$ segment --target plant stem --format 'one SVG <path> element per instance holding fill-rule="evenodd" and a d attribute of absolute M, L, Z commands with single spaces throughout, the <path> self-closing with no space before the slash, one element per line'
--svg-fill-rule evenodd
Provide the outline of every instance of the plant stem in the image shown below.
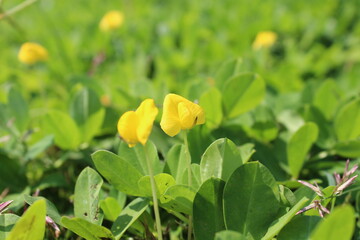
<path fill-rule="evenodd" d="M 14 20 L 9 16 L 4 19 L 16 30 L 23 36 L 26 35 L 25 31 L 17 24 L 15 20 Z M 1 6 L 1 1 L 0 4 L 0 19 L 1 21 L 1 16 L 3 16 L 4 12 L 3 8 Z"/>
<path fill-rule="evenodd" d="M 188 233 L 187 240 L 191 240 L 192 238 L 192 230 L 193 232 L 192 227 L 192 217 L 190 214 L 189 216 L 188 231 Z"/>
<path fill-rule="evenodd" d="M 144 149 L 145 155 L 149 173 L 153 199 L 154 215 L 155 213 L 156 226 L 159 240 L 162 240 L 162 236 L 161 223 L 160 217 L 158 204 L 156 190 L 156 186 L 152 168 L 148 154 L 147 147 L 143 145 Z"/>
<path fill-rule="evenodd" d="M 189 152 L 189 148 L 187 136 L 187 131 L 184 131 L 184 139 L 185 151 L 185 155 L 188 161 L 187 160 L 188 164 L 188 184 L 191 188 L 192 186 L 192 180 L 191 163 L 191 156 Z"/>
<path fill-rule="evenodd" d="M 2 14 L 0 14 L 0 20 L 9 16 L 19 11 L 32 4 L 36 2 L 38 0 L 28 0 L 26 1 L 25 1 L 9 10 Z"/>
<path fill-rule="evenodd" d="M 192 185 L 192 180 L 191 163 L 191 155 L 190 155 L 188 142 L 187 135 L 187 131 L 184 131 L 184 139 L 185 151 L 185 155 L 188 161 L 188 184 L 190 187 L 191 189 Z M 189 215 L 188 226 L 188 231 L 187 240 L 191 240 L 192 238 L 192 217 L 193 216 Z"/>

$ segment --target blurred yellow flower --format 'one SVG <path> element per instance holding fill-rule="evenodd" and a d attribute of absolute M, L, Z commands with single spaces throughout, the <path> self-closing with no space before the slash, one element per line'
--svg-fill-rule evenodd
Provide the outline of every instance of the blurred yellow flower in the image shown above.
<path fill-rule="evenodd" d="M 275 43 L 277 39 L 277 35 L 275 32 L 269 31 L 264 31 L 258 33 L 252 46 L 255 50 L 262 48 L 267 48 L 271 46 Z"/>
<path fill-rule="evenodd" d="M 117 125 L 118 131 L 123 140 L 128 143 L 129 147 L 134 147 L 139 141 L 143 145 L 145 145 L 151 132 L 154 120 L 158 113 L 158 110 L 153 99 L 145 99 L 139 106 L 136 111 L 129 111 L 124 113 L 120 118 Z"/>
<path fill-rule="evenodd" d="M 99 26 L 102 31 L 109 31 L 114 30 L 120 27 L 122 24 L 124 20 L 124 16 L 120 11 L 116 11 L 114 10 L 106 13 L 101 20 Z"/>
<path fill-rule="evenodd" d="M 38 44 L 30 42 L 25 42 L 21 47 L 18 54 L 18 58 L 20 62 L 27 64 L 33 64 L 40 61 L 44 61 L 47 60 L 48 56 L 48 53 L 46 49 L 42 46 Z"/>
<path fill-rule="evenodd" d="M 205 123 L 205 117 L 203 109 L 199 105 L 192 102 L 178 95 L 174 94 L 168 94 L 164 100 L 163 113 L 162 118 L 160 123 L 161 127 L 165 133 L 171 137 L 177 135 L 180 131 L 185 129 L 189 129 L 197 125 Z"/>

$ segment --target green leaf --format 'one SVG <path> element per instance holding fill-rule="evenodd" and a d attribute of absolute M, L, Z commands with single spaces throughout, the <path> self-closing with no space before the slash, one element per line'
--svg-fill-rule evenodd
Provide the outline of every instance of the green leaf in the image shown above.
<path fill-rule="evenodd" d="M 230 140 L 225 138 L 221 138 L 213 142 L 207 149 L 203 155 L 201 161 L 200 166 L 202 183 L 203 182 L 211 177 L 220 178 L 226 181 L 230 176 L 236 168 L 237 169 L 241 164 L 242 166 L 242 161 L 240 153 L 236 145 Z"/>
<path fill-rule="evenodd" d="M 105 109 L 102 108 L 99 98 L 96 92 L 88 88 L 84 88 L 75 94 L 71 101 L 70 110 L 70 114 L 75 121 L 81 133 L 82 137 L 82 142 L 89 142 L 98 132 L 101 128 L 105 115 Z"/>
<path fill-rule="evenodd" d="M 194 163 L 192 164 L 191 165 L 191 187 L 196 190 L 199 188 L 202 183 L 201 178 L 200 165 L 195 163 Z M 188 185 L 188 179 L 189 181 L 188 172 L 188 168 L 186 168 L 186 171 L 184 171 L 182 179 L 183 179 L 182 182 L 183 184 Z"/>
<path fill-rule="evenodd" d="M 280 197 L 282 204 L 287 207 L 294 207 L 297 202 L 295 194 L 288 188 L 283 185 L 279 185 L 279 189 Z"/>
<path fill-rule="evenodd" d="M 97 225 L 90 222 L 84 219 L 80 218 L 74 218 L 62 217 L 61 220 L 62 225 L 73 232 L 87 240 L 110 240 L 114 239 L 114 238 L 110 230 L 102 226 Z"/>
<path fill-rule="evenodd" d="M 240 72 L 240 69 L 242 65 L 243 61 L 241 58 L 232 59 L 228 60 L 221 64 L 215 75 L 216 86 L 220 88 L 218 89 L 222 89 L 225 83 L 232 77 Z"/>
<path fill-rule="evenodd" d="M 27 204 L 32 205 L 37 201 L 42 199 L 46 201 L 46 215 L 47 215 L 53 219 L 56 223 L 60 225 L 61 216 L 60 215 L 56 207 L 52 202 L 47 199 L 43 197 L 35 197 L 25 194 L 24 195 L 24 199 Z"/>
<path fill-rule="evenodd" d="M 255 152 L 254 148 L 254 144 L 252 143 L 247 143 L 239 147 L 238 148 L 240 152 L 241 158 L 243 162 L 244 163 L 248 162 L 252 156 Z"/>
<path fill-rule="evenodd" d="M 104 214 L 105 219 L 114 222 L 119 215 L 122 209 L 122 208 L 116 199 L 112 197 L 108 197 L 103 200 L 100 201 L 100 206 Z"/>
<path fill-rule="evenodd" d="M 162 207 L 167 209 L 173 211 L 181 212 L 187 214 L 192 214 L 192 210 L 193 202 L 196 192 L 191 188 L 189 186 L 181 185 L 175 185 L 169 188 L 168 188 L 166 192 L 160 197 L 160 204 Z"/>
<path fill-rule="evenodd" d="M 319 135 L 316 144 L 322 148 L 332 148 L 336 142 L 336 138 L 333 126 L 328 122 L 320 111 L 316 108 L 312 106 L 305 106 L 304 111 L 304 120 L 309 122 L 313 122 L 318 126 L 319 130 Z"/>
<path fill-rule="evenodd" d="M 201 95 L 199 103 L 204 110 L 206 117 L 206 123 L 205 121 L 206 126 L 210 129 L 214 129 L 218 127 L 221 123 L 223 117 L 222 108 L 222 96 L 220 91 L 216 88 L 211 88 L 206 92 Z"/>
<path fill-rule="evenodd" d="M 45 133 L 49 133 L 54 135 L 55 143 L 63 149 L 76 149 L 79 145 L 81 141 L 79 129 L 73 119 L 67 114 L 60 111 L 54 110 L 50 110 L 44 117 L 42 123 Z"/>
<path fill-rule="evenodd" d="M 302 209 L 309 199 L 304 197 L 289 211 L 284 215 L 273 222 L 271 226 L 269 228 L 266 234 L 262 239 L 263 240 L 270 240 L 274 238 L 281 230 L 284 226 L 290 222 L 290 221 L 300 209 Z"/>
<path fill-rule="evenodd" d="M 344 240 L 348 240 L 352 239 L 353 234 L 355 226 L 355 213 L 353 209 L 350 205 L 344 205 L 338 207 L 333 210 L 333 212 L 320 222 L 315 229 L 311 235 L 311 240 L 337 240 L 339 239 Z"/>
<path fill-rule="evenodd" d="M 311 234 L 313 230 L 321 219 L 320 217 L 316 216 L 297 216 L 286 225 L 280 232 L 277 239 L 280 240 L 309 240 Z"/>
<path fill-rule="evenodd" d="M 88 120 L 90 116 L 96 113 L 101 109 L 101 105 L 100 101 L 96 92 L 90 89 L 85 87 L 74 95 L 71 101 L 70 108 L 70 114 L 75 121 L 78 125 L 79 126 L 83 126 Z"/>
<path fill-rule="evenodd" d="M 147 208 L 150 202 L 146 199 L 141 198 L 137 198 L 134 200 L 125 207 L 118 218 L 117 218 L 112 226 L 111 230 L 116 239 L 120 239 L 121 237 L 125 232 L 142 214 Z"/>
<path fill-rule="evenodd" d="M 176 182 L 174 178 L 170 175 L 165 173 L 161 173 L 154 176 L 156 186 L 156 190 L 157 196 L 158 198 L 165 193 L 166 190 L 170 187 L 176 184 Z M 152 191 L 151 187 L 150 176 L 144 176 L 138 181 L 139 188 L 144 195 L 148 197 L 152 197 Z"/>
<path fill-rule="evenodd" d="M 199 127 L 195 127 L 188 132 L 187 134 L 189 146 L 189 150 L 191 157 L 191 162 L 199 164 L 202 156 L 204 152 L 213 141 L 214 139 L 213 134 L 212 136 L 206 127 L 197 126 Z"/>
<path fill-rule="evenodd" d="M 229 230 L 225 230 L 223 231 L 217 232 L 215 236 L 214 240 L 247 240 L 250 238 L 248 238 L 242 234 L 241 233 Z"/>
<path fill-rule="evenodd" d="M 9 233 L 14 226 L 16 222 L 20 219 L 20 217 L 14 214 L 0 214 L 0 239 L 6 239 L 6 238 L 9 234 Z"/>
<path fill-rule="evenodd" d="M 23 215 L 17 222 L 9 234 L 6 240 L 43 240 L 45 231 L 46 204 L 45 200 L 39 200 L 29 207 Z"/>
<path fill-rule="evenodd" d="M 316 140 L 318 136 L 318 129 L 317 125 L 311 122 L 309 122 L 304 124 L 301 128 L 296 131 L 290 139 L 287 148 L 287 155 L 290 173 L 295 178 L 297 178 L 304 163 L 306 156 L 312 145 Z"/>
<path fill-rule="evenodd" d="M 20 170 L 21 168 L 19 161 L 14 161 L 14 159 L 10 159 L 7 155 L 2 154 L 0 150 L 0 191 L 2 192 L 5 188 L 9 188 L 13 191 L 20 192 L 26 187 L 27 183 L 27 179 L 23 172 Z"/>
<path fill-rule="evenodd" d="M 224 216 L 227 229 L 237 231 L 247 236 L 250 235 L 255 239 L 260 239 L 266 232 L 271 223 L 276 219 L 279 207 L 280 207 L 279 198 L 279 191 L 275 180 L 267 168 L 257 162 L 250 162 L 239 167 L 231 176 L 225 186 L 224 191 Z"/>
<path fill-rule="evenodd" d="M 26 152 L 25 159 L 30 160 L 28 159 L 32 159 L 36 157 L 43 152 L 49 147 L 53 144 L 54 138 L 54 136 L 53 135 L 49 135 L 47 136 L 46 136 L 39 141 L 29 147 L 28 151 Z"/>
<path fill-rule="evenodd" d="M 340 110 L 336 116 L 334 122 L 334 126 L 336 135 L 339 141 L 343 141 L 354 140 L 360 135 L 360 99 L 356 99 L 348 103 L 340 109 Z"/>
<path fill-rule="evenodd" d="M 102 126 L 103 121 L 105 116 L 105 109 L 101 108 L 99 111 L 91 115 L 86 122 L 86 123 L 79 128 L 82 134 L 82 141 L 85 142 L 90 142 L 93 138 L 100 130 Z"/>
<path fill-rule="evenodd" d="M 278 127 L 276 123 L 274 122 L 268 121 L 266 122 L 259 122 L 253 123 L 255 124 L 250 127 L 245 129 L 245 130 L 249 136 L 256 139 L 256 140 L 264 142 L 269 142 L 273 140 L 277 137 L 278 133 Z"/>
<path fill-rule="evenodd" d="M 336 112 L 339 102 L 340 97 L 341 95 L 339 91 L 339 85 L 338 87 L 334 80 L 325 80 L 316 92 L 314 96 L 313 103 L 315 107 L 316 107 L 322 112 L 326 119 L 331 120 L 333 117 L 335 112 Z"/>
<path fill-rule="evenodd" d="M 228 81 L 224 87 L 223 94 L 223 103 L 225 114 L 227 118 L 233 118 L 254 108 L 262 101 L 265 95 L 265 83 L 263 79 L 259 75 L 250 73 L 243 73 L 234 77 Z"/>
<path fill-rule="evenodd" d="M 352 140 L 350 141 L 344 142 L 340 142 L 335 145 L 334 149 L 337 154 L 341 156 L 351 158 L 355 158 L 360 156 L 360 140 Z"/>
<path fill-rule="evenodd" d="M 21 132 L 25 131 L 28 125 L 29 119 L 29 112 L 28 105 L 24 98 L 22 97 L 21 93 L 13 88 L 12 88 L 9 93 L 8 98 L 8 105 L 10 113 L 11 116 L 14 117 L 16 128 Z"/>
<path fill-rule="evenodd" d="M 80 174 L 77 180 L 75 185 L 74 202 L 74 211 L 75 217 L 81 218 L 87 220 L 92 223 L 99 225 L 101 225 L 103 216 L 100 214 L 99 205 L 99 195 L 103 182 L 101 176 L 94 170 L 87 166 Z"/>
<path fill-rule="evenodd" d="M 119 156 L 135 167 L 141 174 L 145 175 L 149 175 L 149 172 L 147 164 L 145 150 L 144 148 L 146 148 L 147 149 L 148 157 L 151 163 L 153 170 L 153 174 L 157 174 L 162 172 L 162 166 L 159 160 L 158 153 L 156 147 L 151 141 L 147 141 L 145 147 L 143 145 L 139 144 L 138 144 L 134 147 L 129 147 L 125 142 L 121 142 L 119 149 Z"/>
<path fill-rule="evenodd" d="M 223 199 L 222 199 L 225 182 L 220 179 L 210 178 L 202 184 L 200 188 L 196 194 L 194 199 L 193 210 L 194 232 L 196 239 L 213 239 L 217 231 L 225 230 L 225 226 L 223 212 Z"/>
<path fill-rule="evenodd" d="M 129 163 L 122 158 L 110 152 L 102 150 L 99 150 L 92 154 L 92 158 L 96 168 L 115 188 L 121 191 L 130 195 L 139 196 L 143 196 L 143 194 L 140 190 L 138 186 L 138 182 L 143 175 L 135 168 Z"/>
<path fill-rule="evenodd" d="M 185 155 L 185 146 L 182 144 L 177 144 L 172 147 L 169 151 L 166 157 L 165 167 L 164 168 L 164 172 L 171 174 L 175 179 L 177 184 L 183 184 L 182 177 L 187 168 L 190 159 Z"/>
<path fill-rule="evenodd" d="M 244 126 L 242 126 L 246 132 L 249 136 L 258 140 L 258 141 L 265 142 L 269 142 L 273 140 L 277 137 L 278 133 L 278 128 L 276 120 L 273 112 L 271 108 L 266 106 L 258 106 L 258 107 L 254 109 L 251 113 L 252 118 L 254 123 L 250 126 L 242 125 Z"/>

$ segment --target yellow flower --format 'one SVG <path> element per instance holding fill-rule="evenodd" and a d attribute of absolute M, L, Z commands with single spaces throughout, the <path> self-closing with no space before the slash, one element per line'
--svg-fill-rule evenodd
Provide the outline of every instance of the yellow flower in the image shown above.
<path fill-rule="evenodd" d="M 118 131 L 121 137 L 128 143 L 129 147 L 134 147 L 139 141 L 143 145 L 145 145 L 151 132 L 154 120 L 158 113 L 158 110 L 153 99 L 146 99 L 139 106 L 136 111 L 129 111 L 124 113 L 120 118 L 117 125 Z"/>
<path fill-rule="evenodd" d="M 19 61 L 26 64 L 33 64 L 40 61 L 44 61 L 47 60 L 48 56 L 48 52 L 47 51 L 44 47 L 40 45 L 35 43 L 27 42 L 22 45 L 19 51 L 18 56 Z"/>
<path fill-rule="evenodd" d="M 181 130 L 193 128 L 196 125 L 203 124 L 205 121 L 204 111 L 199 105 L 192 102 L 178 95 L 174 94 L 168 94 L 165 98 L 164 102 L 162 119 L 160 123 L 161 127 L 166 134 L 172 137 L 178 134 Z"/>
<path fill-rule="evenodd" d="M 264 31 L 258 33 L 252 46 L 255 50 L 262 48 L 267 48 L 273 45 L 277 39 L 277 35 L 275 32 L 269 31 Z"/>
<path fill-rule="evenodd" d="M 120 11 L 116 11 L 114 10 L 106 13 L 101 20 L 99 26 L 102 31 L 109 31 L 114 30 L 120 27 L 122 24 L 124 20 L 124 16 Z"/>

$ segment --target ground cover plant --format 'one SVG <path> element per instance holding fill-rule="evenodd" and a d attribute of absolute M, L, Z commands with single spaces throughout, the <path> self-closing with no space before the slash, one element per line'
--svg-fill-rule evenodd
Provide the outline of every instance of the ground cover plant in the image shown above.
<path fill-rule="evenodd" d="M 359 0 L 251 1 L 162 1 L 158 0 L 112 1 L 0 0 L 0 240 L 83 239 L 91 240 L 112 239 L 195 239 L 199 240 L 246 239 L 278 240 L 305 239 L 359 239 L 360 184 L 358 179 L 360 156 L 360 30 Z"/>

